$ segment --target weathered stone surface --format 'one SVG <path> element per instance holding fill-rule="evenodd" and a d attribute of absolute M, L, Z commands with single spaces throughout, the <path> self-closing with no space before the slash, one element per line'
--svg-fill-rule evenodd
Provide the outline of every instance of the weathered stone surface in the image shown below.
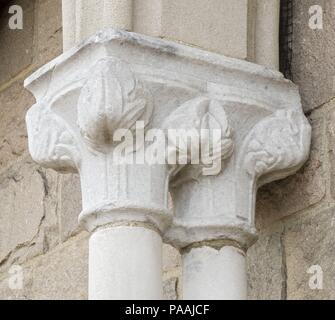
<path fill-rule="evenodd" d="M 34 14 L 35 0 L 17 0 L 13 1 L 9 1 L 8 5 L 4 6 L 0 8 L 0 37 L 1 41 L 0 50 L 0 86 L 15 76 L 21 71 L 29 66 L 32 62 L 33 56 Z M 7 12 L 10 5 L 18 5 L 22 7 L 23 13 L 23 29 L 17 29 L 13 30 L 9 28 L 9 20 L 12 15 Z"/>
<path fill-rule="evenodd" d="M 277 224 L 261 232 L 258 241 L 247 251 L 248 281 L 248 299 L 253 300 L 280 300 L 286 298 L 286 277 L 285 252 L 282 244 L 283 232 L 284 229 L 281 223 L 277 223 Z"/>
<path fill-rule="evenodd" d="M 28 91 L 23 88 L 23 82 L 15 82 L 9 87 L 1 92 L 0 93 L 0 117 L 1 121 L 0 132 L 0 170 L 7 166 L 21 156 L 27 148 L 27 135 L 25 121 L 25 114 L 29 106 L 34 102 L 34 98 Z"/>
<path fill-rule="evenodd" d="M 168 279 L 163 282 L 163 289 L 164 299 L 169 300 L 177 300 L 178 296 L 177 291 L 178 282 L 178 278 L 174 277 Z"/>
<path fill-rule="evenodd" d="M 335 299 L 335 266 L 334 262 L 335 250 L 334 225 L 335 225 L 335 207 L 321 211 L 308 212 L 291 218 L 285 223 L 285 232 L 284 243 L 286 255 L 287 271 L 287 299 Z M 321 266 L 323 273 L 323 290 L 312 290 L 308 284 L 312 275 L 307 273 L 308 269 L 314 265 Z"/>
<path fill-rule="evenodd" d="M 23 78 L 27 72 L 38 67 L 54 58 L 62 53 L 62 23 L 61 6 L 62 0 L 19 0 L 17 1 L 10 1 L 9 4 L 1 9 L 0 30 L 0 38 L 2 44 L 0 48 L 0 58 L 2 62 L 0 65 L 0 87 L 24 70 Z M 13 4 L 22 6 L 23 12 L 23 30 L 13 30 L 9 29 L 8 22 L 11 16 L 8 12 L 8 7 Z"/>
<path fill-rule="evenodd" d="M 163 289 L 164 299 L 171 300 L 176 300 L 180 294 L 179 291 L 182 288 L 179 288 L 181 273 L 181 255 L 177 249 L 167 244 L 163 244 L 163 274 L 164 272 L 163 280 L 164 278 L 163 285 Z"/>
<path fill-rule="evenodd" d="M 57 199 L 57 174 L 53 172 L 44 170 L 33 163 L 31 159 L 27 156 L 14 166 L 3 172 L 0 176 L 0 232 L 1 236 L 0 247 L 0 268 L 4 269 L 13 263 L 22 263 L 30 258 L 47 251 L 58 243 L 58 223 L 56 215 Z"/>
<path fill-rule="evenodd" d="M 329 104 L 329 110 L 327 120 L 327 125 L 328 147 L 329 163 L 330 167 L 329 173 L 330 179 L 330 192 L 331 196 L 335 201 L 335 100 L 332 100 Z"/>
<path fill-rule="evenodd" d="M 298 212 L 318 203 L 325 197 L 326 191 L 326 179 L 325 175 L 327 171 L 326 164 L 326 157 L 325 120 L 321 112 L 317 112 L 309 117 L 312 127 L 312 138 L 311 151 L 309 159 L 304 166 L 298 173 L 283 180 L 277 181 L 263 187 L 257 192 L 256 217 L 256 223 L 259 228 L 263 228 L 275 221 Z"/>
<path fill-rule="evenodd" d="M 50 299 L 54 300 L 63 299 L 87 299 L 88 271 L 88 234 L 85 232 L 77 237 L 68 241 L 49 254 L 44 256 L 32 265 L 33 273 L 33 280 L 31 292 L 31 297 L 34 299 Z"/>
<path fill-rule="evenodd" d="M 36 44 L 34 47 L 34 66 L 39 66 L 47 62 L 56 57 L 62 53 L 62 14 L 61 6 L 62 0 L 37 0 L 35 14 L 35 34 Z"/>
<path fill-rule="evenodd" d="M 24 285 L 22 289 L 16 289 L 17 287 L 11 289 L 10 287 L 10 283 L 11 281 L 15 281 L 15 279 L 11 278 L 13 275 L 7 271 L 1 274 L 0 275 L 0 300 L 27 300 L 29 299 L 28 295 L 27 284 L 29 284 L 30 280 L 30 274 L 28 274 L 27 270 L 23 269 L 20 270 L 24 271 L 22 273 L 23 277 L 25 277 L 26 285 Z M 21 267 L 20 265 L 19 268 Z M 18 267 L 13 267 L 16 268 Z"/>
<path fill-rule="evenodd" d="M 171 246 L 167 244 L 164 244 L 163 247 L 163 271 L 165 272 L 173 270 L 180 267 L 181 265 L 181 256 L 178 250 Z"/>
<path fill-rule="evenodd" d="M 47 254 L 31 260 L 27 263 L 22 265 L 24 281 L 22 290 L 11 290 L 8 286 L 8 282 L 10 275 L 6 272 L 0 276 L 0 299 L 45 299 L 50 300 L 83 299 L 87 299 L 88 267 L 88 242 L 88 234 L 84 232 L 76 237 L 59 246 Z"/>
<path fill-rule="evenodd" d="M 247 58 L 248 54 L 248 25 L 250 16 L 248 14 L 248 1 L 244 0 L 208 0 L 205 2 L 201 0 L 160 0 L 156 1 L 152 0 L 136 0 L 134 8 L 134 17 L 133 28 L 135 32 L 171 39 L 200 47 L 210 51 L 214 51 L 225 55 L 243 59 Z"/>
<path fill-rule="evenodd" d="M 0 89 L 2 84 L 6 86 L 8 81 L 30 65 L 31 69 L 47 62 L 58 55 L 62 52 L 61 15 L 61 0 L 20 0 L 14 3 L 18 5 L 21 5 L 23 10 L 24 24 L 23 30 L 10 30 L 8 26 L 8 7 L 2 9 L 5 16 L 1 19 L 0 36 L 2 45 L 0 47 Z M 27 149 L 27 139 L 26 128 L 24 119 L 28 107 L 34 103 L 34 99 L 31 94 L 23 88 L 22 80 L 18 80 L 2 91 L 0 91 L 0 118 L 2 124 L 0 128 L 0 170 L 11 163 Z M 8 4 L 13 4 L 13 0 Z M 24 79 L 25 74 L 21 75 Z"/>
<path fill-rule="evenodd" d="M 58 211 L 60 222 L 60 235 L 62 241 L 65 241 L 70 237 L 78 233 L 84 229 L 79 225 L 78 221 L 78 217 L 82 209 L 80 179 L 77 174 L 68 174 L 66 175 L 60 175 L 60 179 L 58 203 Z"/>
<path fill-rule="evenodd" d="M 308 0 L 304 1 L 295 1 L 293 17 L 294 17 L 293 34 L 293 51 L 292 72 L 294 82 L 299 85 L 303 104 L 305 111 L 311 110 L 325 103 L 335 96 L 335 66 L 334 62 L 335 54 L 335 45 L 333 40 L 335 37 L 335 30 L 334 26 L 335 16 L 335 6 L 333 1 L 323 0 Z M 309 8 L 314 5 L 320 5 L 323 10 L 323 30 L 314 30 L 309 27 L 309 19 L 310 21 Z"/>

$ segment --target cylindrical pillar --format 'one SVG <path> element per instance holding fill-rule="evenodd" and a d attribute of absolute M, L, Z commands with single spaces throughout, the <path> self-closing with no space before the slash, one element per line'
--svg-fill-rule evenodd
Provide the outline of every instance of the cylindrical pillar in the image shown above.
<path fill-rule="evenodd" d="M 76 44 L 76 14 L 75 16 L 76 8 L 76 1 L 63 0 L 62 3 L 62 12 L 63 42 L 63 51 L 66 51 L 71 48 Z"/>
<path fill-rule="evenodd" d="M 183 299 L 188 300 L 243 300 L 247 299 L 247 283 L 246 260 L 245 254 L 242 250 L 232 246 L 225 246 L 220 249 L 207 246 L 193 248 L 182 255 L 183 267 Z"/>
<path fill-rule="evenodd" d="M 132 29 L 133 4 L 133 0 L 104 0 L 104 8 L 103 27 L 109 27 L 131 31 Z"/>
<path fill-rule="evenodd" d="M 162 298 L 162 240 L 160 235 L 155 230 L 140 226 L 111 226 L 99 229 L 92 234 L 89 243 L 89 300 L 121 300 L 125 299 L 138 300 L 153 300 Z"/>
<path fill-rule="evenodd" d="M 279 31 L 280 9 L 280 0 L 257 0 L 256 34 L 255 55 L 255 63 L 269 67 L 275 69 L 279 69 Z"/>
<path fill-rule="evenodd" d="M 120 29 L 130 31 L 132 30 L 133 2 L 132 0 L 63 0 L 62 3 L 63 29 L 63 50 L 65 51 L 79 43 L 86 38 L 92 35 L 99 30 L 110 27 L 111 28 Z"/>

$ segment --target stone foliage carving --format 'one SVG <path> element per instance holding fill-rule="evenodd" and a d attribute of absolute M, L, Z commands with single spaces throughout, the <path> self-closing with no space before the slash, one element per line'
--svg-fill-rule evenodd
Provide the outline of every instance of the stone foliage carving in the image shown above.
<path fill-rule="evenodd" d="M 299 113 L 289 110 L 280 110 L 275 112 L 272 116 L 266 118 L 258 123 L 249 134 L 244 144 L 245 151 L 241 154 L 245 169 L 252 179 L 257 179 L 261 178 L 263 184 L 290 174 L 291 170 L 295 171 L 308 156 L 308 148 L 310 137 L 310 128 L 306 118 Z M 274 175 L 270 176 L 273 171 Z"/>
<path fill-rule="evenodd" d="M 60 171 L 69 172 L 77 172 L 82 156 L 83 140 L 90 149 L 106 153 L 113 145 L 113 134 L 116 129 L 134 130 L 136 121 L 143 121 L 145 126 L 149 123 L 153 110 L 153 104 L 151 95 L 135 77 L 127 66 L 121 60 L 107 58 L 99 60 L 88 72 L 80 90 L 79 96 L 72 105 L 66 106 L 70 109 L 77 108 L 77 119 L 73 129 L 66 114 L 63 117 L 56 112 L 53 103 L 58 100 L 57 95 L 51 97 L 47 95 L 29 110 L 26 117 L 30 152 L 34 160 L 42 165 Z M 77 86 L 69 87 L 61 95 L 70 95 L 72 90 L 78 91 Z"/>
<path fill-rule="evenodd" d="M 174 169 L 174 176 L 187 164 L 191 164 L 183 171 L 182 176 L 177 177 L 174 182 L 175 185 L 189 179 L 194 179 L 196 180 L 206 166 L 210 166 L 216 161 L 221 161 L 231 156 L 234 146 L 231 127 L 229 125 L 227 117 L 223 107 L 219 101 L 211 99 L 207 97 L 201 96 L 187 101 L 176 109 L 163 123 L 163 127 L 167 133 L 170 129 L 179 130 L 183 130 L 189 134 L 183 137 L 183 140 L 176 145 L 176 140 L 171 139 L 171 136 L 167 134 L 168 138 L 169 152 L 177 155 L 177 163 Z M 218 135 L 213 134 L 213 130 L 217 130 Z M 169 160 L 170 156 L 168 153 L 167 157 Z"/>
<path fill-rule="evenodd" d="M 117 129 L 134 129 L 136 121 L 142 120 L 145 126 L 148 124 L 152 115 L 153 105 L 150 95 L 134 76 L 126 65 L 122 61 L 111 58 L 106 58 L 97 62 L 89 73 L 89 77 L 83 87 L 78 102 L 78 125 L 83 136 L 90 146 L 98 150 L 100 150 L 112 143 L 113 132 Z"/>
<path fill-rule="evenodd" d="M 255 238 L 254 217 L 255 198 L 258 186 L 293 173 L 300 168 L 308 156 L 310 141 L 310 127 L 302 111 L 298 90 L 278 72 L 244 61 L 229 58 L 163 40 L 121 31 L 103 30 L 70 52 L 54 60 L 26 80 L 26 85 L 36 96 L 37 102 L 27 113 L 27 123 L 30 151 L 33 158 L 42 165 L 62 171 L 80 171 L 83 197 L 83 213 L 96 221 L 102 216 L 101 222 L 91 224 L 95 226 L 113 222 L 112 216 L 129 221 L 150 221 L 163 232 L 170 220 L 167 202 L 171 173 L 173 186 L 174 224 L 168 233 L 174 245 L 183 247 L 193 242 L 217 239 L 230 239 L 247 245 Z M 121 145 L 115 145 L 112 138 L 117 129 L 128 129 L 134 132 L 136 120 L 143 122 L 145 129 L 157 128 L 166 131 L 171 129 L 190 130 L 200 137 L 188 143 L 185 138 L 179 145 L 168 135 L 163 139 L 168 142 L 167 159 L 175 152 L 178 161 L 172 164 L 152 165 L 115 164 L 112 151 Z M 211 176 L 203 173 L 211 165 L 200 156 L 198 164 L 195 158 L 207 147 L 212 160 L 223 164 L 219 171 Z M 202 135 L 202 130 L 219 131 L 220 136 Z M 144 142 L 133 154 L 139 154 Z M 135 217 L 139 210 L 141 219 Z"/>
<path fill-rule="evenodd" d="M 63 119 L 50 110 L 50 102 L 46 99 L 35 104 L 28 112 L 26 118 L 28 135 L 29 137 L 29 150 L 32 157 L 36 162 L 48 168 L 51 168 L 63 172 L 76 172 L 80 164 L 81 158 L 80 145 L 76 139 L 75 134 Z"/>

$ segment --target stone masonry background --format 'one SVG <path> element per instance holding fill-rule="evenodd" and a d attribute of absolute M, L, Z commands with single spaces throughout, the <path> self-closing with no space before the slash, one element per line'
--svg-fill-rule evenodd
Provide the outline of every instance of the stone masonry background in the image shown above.
<path fill-rule="evenodd" d="M 0 224 L 0 299 L 87 299 L 87 258 L 88 233 L 78 227 L 77 218 L 81 208 L 79 179 L 77 175 L 60 175 L 51 170 L 45 170 L 33 163 L 27 149 L 27 136 L 24 118 L 27 110 L 34 102 L 34 97 L 23 88 L 23 80 L 39 67 L 62 53 L 61 0 L 16 0 L 13 4 L 22 5 L 24 12 L 24 29 L 20 31 L 8 30 L 8 9 L 0 4 Z M 296 175 L 264 187 L 258 192 L 256 222 L 260 232 L 260 240 L 248 251 L 249 299 L 335 299 L 335 239 L 333 235 L 335 226 L 335 104 L 335 4 L 333 0 L 294 0 L 293 50 L 292 72 L 294 81 L 300 88 L 304 109 L 313 127 L 312 151 L 309 161 Z M 180 294 L 180 258 L 178 252 L 170 246 L 164 245 L 164 291 L 167 299 L 176 299 Z M 324 8 L 324 29 L 315 31 L 308 27 L 308 8 L 316 3 Z M 12 265 L 22 265 L 24 274 L 24 286 L 22 290 L 11 290 L 8 286 L 9 270 Z M 324 278 L 322 290 L 311 290 L 309 286 L 310 275 L 306 271 L 313 265 L 321 266 Z"/>

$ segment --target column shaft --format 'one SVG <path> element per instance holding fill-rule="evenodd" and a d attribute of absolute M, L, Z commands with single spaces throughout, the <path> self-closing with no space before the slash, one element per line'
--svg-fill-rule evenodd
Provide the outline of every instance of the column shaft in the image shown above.
<path fill-rule="evenodd" d="M 132 30 L 132 19 L 133 13 L 132 8 L 133 4 L 133 0 L 63 0 L 62 3 L 63 27 L 63 50 L 65 51 L 71 48 L 99 30 L 106 28 L 112 28 L 126 30 Z"/>
<path fill-rule="evenodd" d="M 62 16 L 63 38 L 63 51 L 65 51 L 69 49 L 75 45 L 76 43 L 76 13 L 75 15 L 76 9 L 76 1 L 74 0 L 71 1 L 67 0 L 63 0 L 62 3 Z"/>
<path fill-rule="evenodd" d="M 255 63 L 269 67 L 275 69 L 279 69 L 279 31 L 280 9 L 280 0 L 257 0 L 257 8 L 256 29 L 255 58 Z"/>
<path fill-rule="evenodd" d="M 92 234 L 89 244 L 89 300 L 103 300 L 142 299 L 146 300 L 162 298 L 162 240 L 160 235 L 155 231 L 145 227 L 119 226 L 111 227 L 100 229 Z"/>
<path fill-rule="evenodd" d="M 182 258 L 183 262 L 183 299 L 188 300 L 245 300 L 247 296 L 246 258 L 244 252 L 237 248 L 230 246 L 226 246 L 218 250 L 207 246 L 197 248 L 193 248 L 188 252 L 183 254 Z"/>

